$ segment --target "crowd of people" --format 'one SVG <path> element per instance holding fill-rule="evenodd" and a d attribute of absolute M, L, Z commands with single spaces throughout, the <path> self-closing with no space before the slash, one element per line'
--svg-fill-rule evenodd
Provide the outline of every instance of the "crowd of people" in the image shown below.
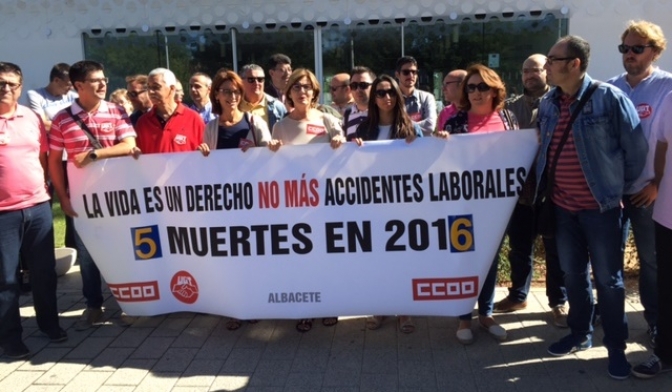
<path fill-rule="evenodd" d="M 403 139 L 409 144 L 419 137 L 450 139 L 450 135 L 538 128 L 540 149 L 508 225 L 511 286 L 506 299 L 493 303 L 499 255 L 495 257 L 478 296 L 478 324 L 498 341 L 507 340 L 507 332 L 492 315 L 526 309 L 532 273 L 534 243 L 539 234 L 543 234 L 546 264 L 546 289 L 552 324 L 569 330 L 568 335 L 548 347 L 549 355 L 562 356 L 591 348 L 596 313 L 601 317 L 608 357 L 608 375 L 619 380 L 632 374 L 644 379 L 672 369 L 672 291 L 660 289 L 672 275 L 672 161 L 667 146 L 672 136 L 672 75 L 654 65 L 667 46 L 661 27 L 646 21 L 630 21 L 618 46 L 625 72 L 603 83 L 589 77 L 590 43 L 577 36 L 561 37 L 545 54 L 532 54 L 522 62 L 523 94 L 507 100 L 506 86 L 495 70 L 479 64 L 447 72 L 442 86 L 446 105 L 439 114 L 433 94 L 418 89 L 418 62 L 408 55 L 397 60 L 395 75 L 378 75 L 363 65 L 330 78 L 331 105 L 319 104 L 321 85 L 310 69 L 292 69 L 290 58 L 280 53 L 270 57 L 268 65 L 269 81 L 260 65 L 247 64 L 237 72 L 221 68 L 213 77 L 198 71 L 189 80 L 190 105 L 184 105 L 182 86 L 170 70 L 158 67 L 145 75 L 129 75 L 126 88 L 114 91 L 106 102 L 108 81 L 102 64 L 89 60 L 53 66 L 47 87 L 27 92 L 30 108 L 17 104 L 24 84 L 20 66 L 0 61 L 0 344 L 6 356 L 17 359 L 30 355 L 21 337 L 18 272 L 22 263 L 30 272 L 38 328 L 54 343 L 68 339 L 58 322 L 53 228 L 47 181 L 52 185 L 67 219 L 65 244 L 77 249 L 87 309 L 73 328 L 81 331 L 101 324 L 103 317 L 102 277 L 71 219 L 78 215 L 70 203 L 65 160 L 81 168 L 97 160 L 142 154 L 199 151 L 207 157 L 212 150 L 262 147 L 277 151 L 286 145 L 329 143 L 334 150 L 347 141 L 360 145 L 376 140 Z M 623 279 L 623 248 L 631 225 L 640 262 L 639 290 L 654 354 L 644 363 L 632 368 L 625 355 L 628 334 Z M 456 339 L 464 345 L 474 342 L 471 313 L 459 317 Z M 398 330 L 412 334 L 416 328 L 411 317 L 398 314 Z M 365 326 L 372 331 L 382 326 L 383 315 L 368 316 Z M 298 320 L 296 327 L 301 333 L 311 330 L 313 320 Z M 321 324 L 333 327 L 338 317 L 325 317 Z M 226 328 L 241 328 L 242 320 L 231 319 Z M 118 322 L 128 325 L 133 319 L 123 314 Z"/>

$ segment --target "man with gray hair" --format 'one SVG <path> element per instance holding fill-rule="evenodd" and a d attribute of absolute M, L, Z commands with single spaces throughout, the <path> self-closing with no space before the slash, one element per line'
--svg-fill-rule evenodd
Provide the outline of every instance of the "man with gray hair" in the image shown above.
<path fill-rule="evenodd" d="M 212 83 L 211 77 L 201 71 L 193 74 L 189 81 L 189 92 L 193 103 L 189 107 L 197 112 L 203 120 L 204 124 L 206 124 L 216 117 L 212 112 L 212 104 L 209 97 Z"/>
<path fill-rule="evenodd" d="M 240 105 L 240 109 L 245 112 L 249 112 L 260 117 L 267 122 L 269 129 L 272 130 L 275 123 L 284 117 L 287 113 L 286 107 L 281 101 L 264 92 L 265 73 L 262 67 L 256 64 L 247 64 L 240 69 L 239 74 L 243 82 L 244 89 L 242 101 Z"/>
<path fill-rule="evenodd" d="M 154 106 L 139 119 L 136 126 L 137 138 L 137 145 L 144 154 L 154 153 L 195 151 L 203 139 L 205 125 L 203 119 L 194 111 L 175 101 L 175 96 L 177 80 L 172 71 L 164 68 L 156 68 L 149 73 L 147 85 L 150 99 Z"/>

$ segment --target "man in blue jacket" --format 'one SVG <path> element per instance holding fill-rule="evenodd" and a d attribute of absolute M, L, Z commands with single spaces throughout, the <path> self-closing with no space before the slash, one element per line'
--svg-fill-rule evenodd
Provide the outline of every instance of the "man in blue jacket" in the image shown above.
<path fill-rule="evenodd" d="M 578 113 L 574 122 L 570 124 L 570 117 L 593 81 L 586 73 L 590 55 L 590 44 L 578 36 L 567 36 L 560 39 L 548 52 L 545 67 L 549 84 L 556 86 L 542 99 L 539 109 L 539 126 L 541 146 L 536 165 L 536 172 L 541 184 L 545 184 L 557 153 L 557 162 L 550 192 L 556 219 L 555 232 L 561 268 L 565 274 L 565 282 L 570 308 L 567 322 L 571 330 L 570 334 L 549 346 L 548 351 L 551 355 L 561 356 L 592 347 L 592 327 L 593 303 L 589 264 L 593 271 L 605 336 L 603 341 L 609 356 L 608 373 L 614 379 L 624 379 L 629 377 L 631 367 L 625 356 L 628 327 L 625 312 L 625 292 L 623 284 L 623 254 L 621 246 L 621 202 L 625 189 L 629 188 L 644 168 L 648 148 L 635 107 L 623 92 L 609 84 L 601 83 Z M 563 135 L 567 130 L 570 134 L 562 147 L 558 148 Z"/>

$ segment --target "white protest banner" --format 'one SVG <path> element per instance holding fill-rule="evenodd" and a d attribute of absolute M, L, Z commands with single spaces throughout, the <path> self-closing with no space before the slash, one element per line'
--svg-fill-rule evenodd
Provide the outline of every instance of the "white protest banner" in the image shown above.
<path fill-rule="evenodd" d="M 361 148 L 350 142 L 333 151 L 328 144 L 285 147 L 274 153 L 265 148 L 213 151 L 208 158 L 195 153 L 142 155 L 137 161 L 129 157 L 98 161 L 83 169 L 69 168 L 73 208 L 79 213 L 75 226 L 123 310 L 131 315 L 151 315 L 181 311 L 203 312 L 245 319 L 322 317 L 371 314 L 458 315 L 472 311 L 484 278 L 502 240 L 504 231 L 537 149 L 535 130 L 520 131 L 454 136 L 447 141 L 424 137 L 413 142 L 395 141 L 366 143 Z"/>

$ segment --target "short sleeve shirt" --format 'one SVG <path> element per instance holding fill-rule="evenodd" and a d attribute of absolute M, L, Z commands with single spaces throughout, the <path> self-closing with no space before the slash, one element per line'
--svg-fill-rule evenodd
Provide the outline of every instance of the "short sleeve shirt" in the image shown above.
<path fill-rule="evenodd" d="M 178 104 L 177 108 L 165 124 L 160 121 L 155 107 L 145 114 L 138 120 L 136 127 L 138 135 L 136 141 L 138 147 L 144 154 L 157 153 L 185 152 L 196 151 L 198 147 L 203 141 L 205 125 L 200 115 L 182 104 Z"/>
<path fill-rule="evenodd" d="M 125 111 L 121 106 L 102 100 L 99 107 L 92 112 L 85 112 L 78 103 L 74 102 L 71 107 L 73 115 L 81 119 L 104 148 L 116 145 L 123 139 L 137 136 Z M 89 137 L 73 119 L 65 109 L 59 112 L 53 120 L 49 136 L 49 145 L 51 150 L 60 151 L 65 150 L 70 161 L 76 154 L 94 149 Z"/>

